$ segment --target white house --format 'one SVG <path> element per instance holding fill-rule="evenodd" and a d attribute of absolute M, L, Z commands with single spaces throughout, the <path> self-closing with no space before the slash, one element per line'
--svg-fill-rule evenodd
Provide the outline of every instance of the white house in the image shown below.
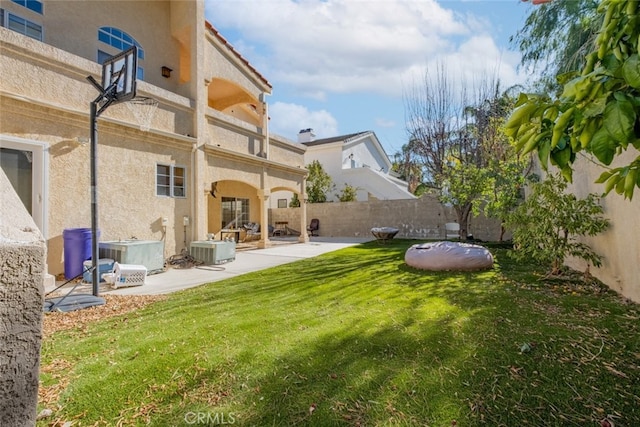
<path fill-rule="evenodd" d="M 330 176 L 335 187 L 327 196 L 327 201 L 338 201 L 338 196 L 345 187 L 349 185 L 357 189 L 357 201 L 365 201 L 373 199 L 384 200 L 415 199 L 416 197 L 408 191 L 408 183 L 398 178 L 397 174 L 391 170 L 392 164 L 374 132 L 367 131 L 316 140 L 312 129 L 302 129 L 298 135 L 298 143 L 307 147 L 304 156 L 305 166 L 316 160 L 322 164 L 323 168 Z M 288 207 L 292 196 L 291 192 L 282 191 L 273 194 L 271 208 Z"/>

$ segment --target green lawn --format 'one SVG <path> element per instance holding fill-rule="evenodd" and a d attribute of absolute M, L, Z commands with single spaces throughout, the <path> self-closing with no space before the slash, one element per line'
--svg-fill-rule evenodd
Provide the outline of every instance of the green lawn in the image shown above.
<path fill-rule="evenodd" d="M 618 426 L 640 426 L 640 306 L 626 302 L 601 286 L 570 281 L 544 281 L 535 266 L 514 263 L 503 249 L 492 249 L 497 261 L 495 270 L 477 273 L 435 273 L 415 270 L 404 264 L 404 252 L 415 241 L 395 240 L 388 244 L 368 243 L 305 260 L 180 292 L 126 317 L 108 319 L 85 328 L 55 334 L 43 342 L 42 365 L 56 363 L 72 366 L 66 376 L 70 381 L 59 403 L 62 409 L 54 414 L 55 420 L 74 420 L 77 425 L 217 425 L 228 424 L 256 426 L 326 425 L 461 426 L 597 426 L 609 414 Z M 42 384 L 50 385 L 62 380 L 56 375 L 42 374 Z"/>

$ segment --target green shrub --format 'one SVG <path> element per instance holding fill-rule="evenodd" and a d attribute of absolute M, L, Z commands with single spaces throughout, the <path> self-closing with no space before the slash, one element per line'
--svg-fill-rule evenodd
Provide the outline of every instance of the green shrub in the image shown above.
<path fill-rule="evenodd" d="M 609 220 L 603 217 L 603 210 L 599 203 L 599 196 L 590 193 L 585 199 L 578 199 L 575 195 L 565 192 L 567 184 L 559 175 L 549 175 L 545 181 L 532 184 L 532 191 L 528 198 L 507 218 L 507 226 L 512 230 L 515 250 L 513 255 L 520 260 L 532 259 L 551 268 L 549 274 L 560 274 L 565 258 L 572 256 L 582 259 L 596 266 L 600 266 L 602 257 L 596 253 L 585 243 L 579 240 L 584 236 L 593 236 L 605 230 L 609 224 Z"/>

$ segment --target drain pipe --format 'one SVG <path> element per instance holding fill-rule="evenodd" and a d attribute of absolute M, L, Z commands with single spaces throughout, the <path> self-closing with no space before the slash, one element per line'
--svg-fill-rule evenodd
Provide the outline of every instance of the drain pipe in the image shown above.
<path fill-rule="evenodd" d="M 193 192 L 191 206 L 191 216 L 196 222 L 197 218 L 196 214 L 197 210 L 197 198 L 199 195 L 197 188 L 199 188 L 197 184 L 198 177 L 198 173 L 197 166 L 198 166 L 197 155 L 198 146 L 197 142 L 192 143 L 191 160 L 191 168 L 192 186 Z M 184 235 L 184 249 L 187 250 L 187 227 L 189 224 L 188 217 L 183 217 Z"/>

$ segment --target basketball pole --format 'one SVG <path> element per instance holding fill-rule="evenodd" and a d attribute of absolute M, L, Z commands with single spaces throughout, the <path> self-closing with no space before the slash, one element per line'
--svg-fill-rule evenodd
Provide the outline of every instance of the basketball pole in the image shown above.
<path fill-rule="evenodd" d="M 105 90 L 91 75 L 86 78 L 101 93 L 98 97 L 90 103 L 90 126 L 91 144 L 90 163 L 91 185 L 91 218 L 92 240 L 92 290 L 93 296 L 99 296 L 99 253 L 98 230 L 98 196 L 97 173 L 97 146 L 98 142 L 97 119 L 102 112 L 105 111 L 115 98 L 112 94 L 118 83 L 118 80 L 112 84 Z M 98 110 L 98 105 L 104 101 L 104 104 Z"/>

